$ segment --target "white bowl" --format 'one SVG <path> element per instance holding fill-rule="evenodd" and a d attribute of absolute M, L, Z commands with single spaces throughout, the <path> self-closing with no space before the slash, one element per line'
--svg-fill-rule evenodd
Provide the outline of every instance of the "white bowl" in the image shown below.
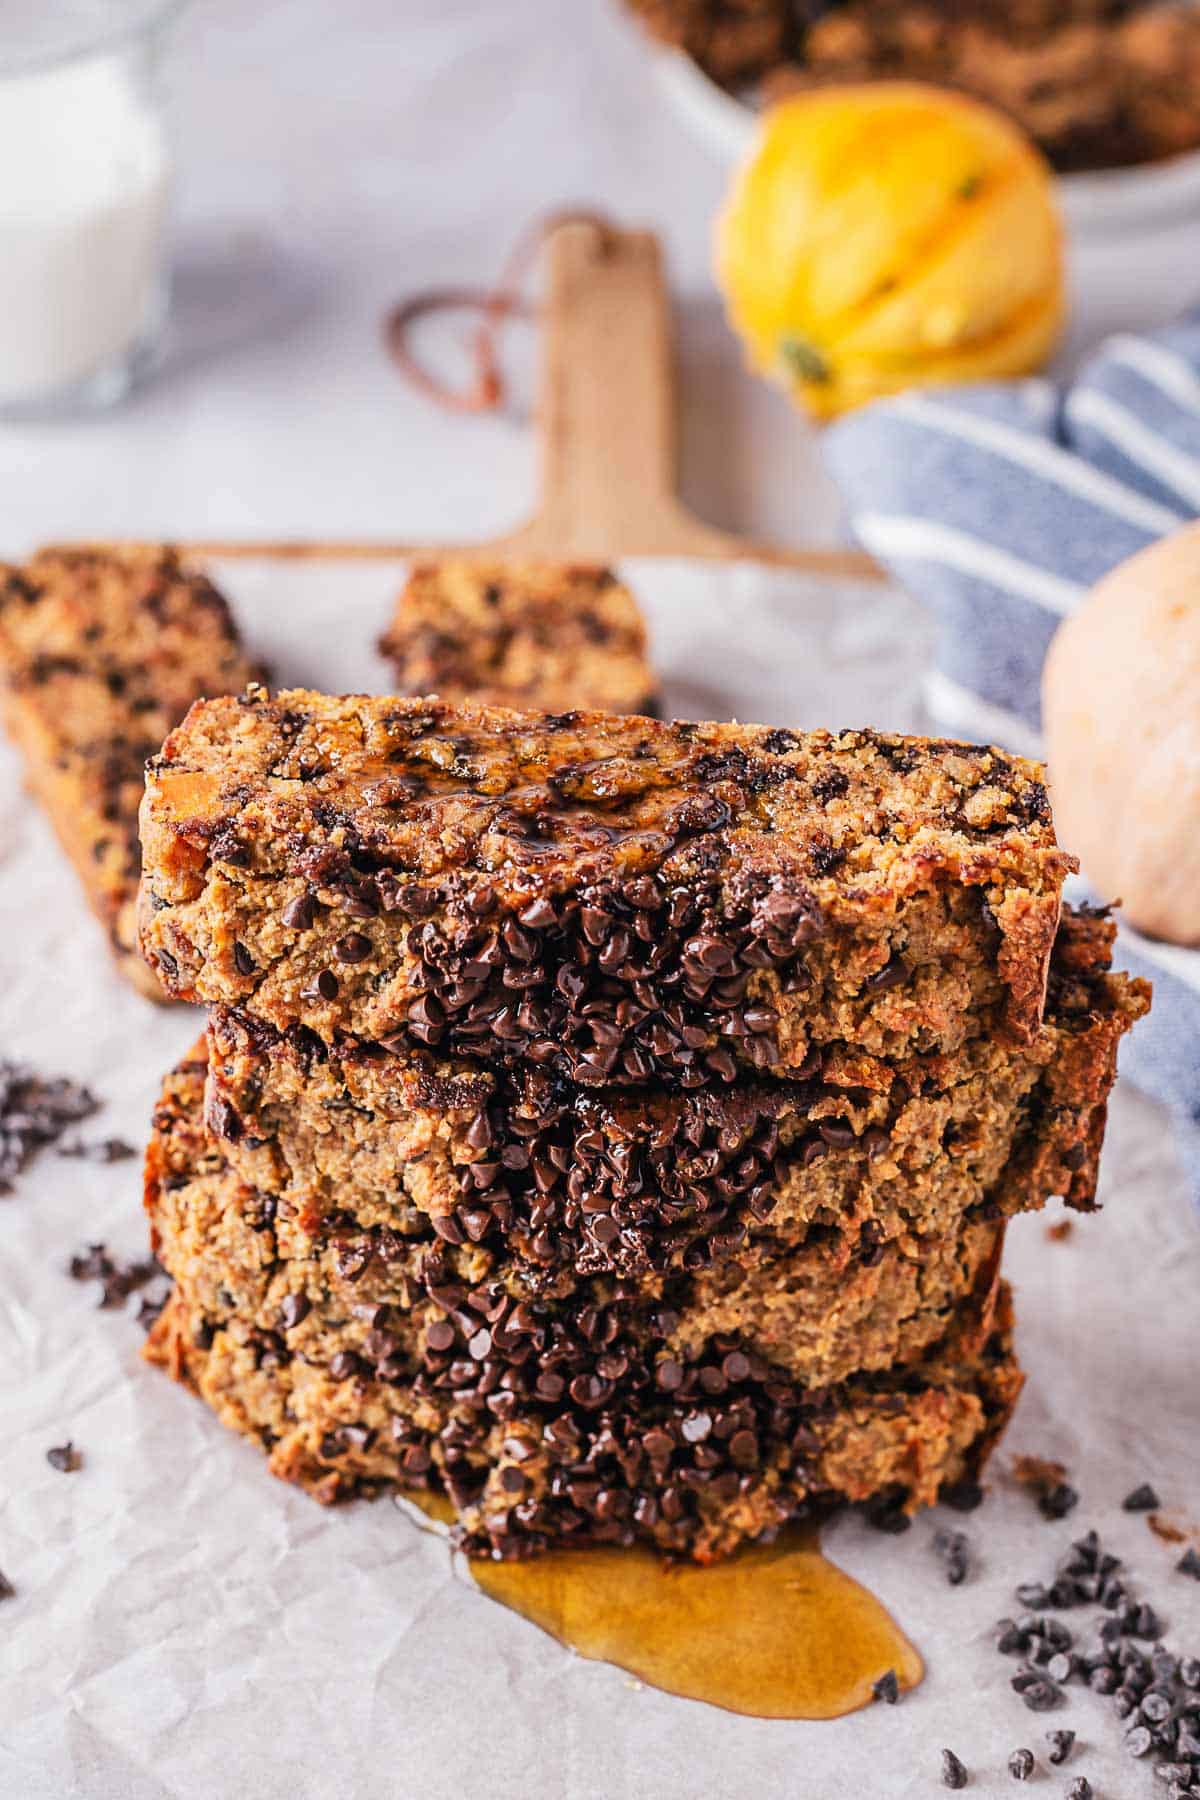
<path fill-rule="evenodd" d="M 1076 235 L 1097 237 L 1117 235 L 1200 212 L 1200 149 L 1154 164 L 1068 174 L 1057 177 L 1057 187 L 1064 218 Z M 652 53 L 660 86 L 693 133 L 730 163 L 742 160 L 752 146 L 760 114 L 756 107 L 719 86 L 684 52 L 656 49 Z"/>

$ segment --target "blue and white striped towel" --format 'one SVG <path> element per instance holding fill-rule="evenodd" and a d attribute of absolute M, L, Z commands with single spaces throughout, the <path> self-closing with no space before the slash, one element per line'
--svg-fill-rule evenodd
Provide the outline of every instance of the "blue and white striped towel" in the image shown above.
<path fill-rule="evenodd" d="M 949 734 L 1036 753 L 1039 747 L 1041 666 L 1054 631 L 1098 579 L 1147 544 L 1200 515 L 1200 314 L 1150 336 L 1119 336 L 1108 341 L 1065 390 L 1041 380 L 912 394 L 874 405 L 839 422 L 825 436 L 829 463 L 850 509 L 853 533 L 903 584 L 932 607 L 940 623 L 937 661 L 929 683 L 930 708 Z M 1155 1004 L 1149 1019 L 1126 1041 L 1121 1066 L 1136 1084 L 1169 1105 L 1179 1124 L 1184 1156 L 1200 1204 L 1200 952 L 1158 944 L 1123 926 L 1119 946 L 1123 965 L 1155 982 Z"/>

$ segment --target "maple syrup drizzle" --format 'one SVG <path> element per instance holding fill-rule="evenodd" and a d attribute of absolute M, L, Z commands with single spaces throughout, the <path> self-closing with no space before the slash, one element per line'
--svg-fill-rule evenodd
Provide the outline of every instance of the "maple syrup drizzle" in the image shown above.
<path fill-rule="evenodd" d="M 822 1555 L 815 1528 L 795 1528 L 769 1546 L 750 1546 L 714 1566 L 668 1565 L 648 1548 L 559 1550 L 522 1562 L 469 1561 L 470 1577 L 484 1594 L 534 1623 L 581 1657 L 613 1663 L 649 1685 L 738 1713 L 765 1718 L 826 1719 L 844 1716 L 871 1702 L 873 1684 L 891 1668 L 902 1691 L 916 1686 L 924 1674 L 921 1657 L 874 1595 Z M 422 1496 L 417 1503 L 433 1517 L 452 1517 L 451 1509 Z"/>

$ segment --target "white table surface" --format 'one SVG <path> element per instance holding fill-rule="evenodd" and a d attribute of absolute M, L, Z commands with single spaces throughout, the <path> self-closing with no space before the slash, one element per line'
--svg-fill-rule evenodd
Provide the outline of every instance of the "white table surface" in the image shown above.
<path fill-rule="evenodd" d="M 192 0 L 178 39 L 174 70 L 180 168 L 174 344 L 166 371 L 117 413 L 80 422 L 0 427 L 0 545 L 5 553 L 53 536 L 93 534 L 380 533 L 441 539 L 488 535 L 521 517 L 533 499 L 534 460 L 520 383 L 512 417 L 470 418 L 443 414 L 397 380 L 380 347 L 379 320 L 389 302 L 417 287 L 490 278 L 523 224 L 553 205 L 590 203 L 662 234 L 680 307 L 685 493 L 711 521 L 786 542 L 828 541 L 838 533 L 838 506 L 819 465 L 813 436 L 780 396 L 744 375 L 709 276 L 710 225 L 729 173 L 665 107 L 638 35 L 611 0 Z M 1073 259 L 1077 310 L 1068 353 L 1110 329 L 1167 319 L 1200 293 L 1200 220 L 1123 243 L 1080 250 Z M 433 348 L 454 357 L 461 329 L 433 326 Z"/>

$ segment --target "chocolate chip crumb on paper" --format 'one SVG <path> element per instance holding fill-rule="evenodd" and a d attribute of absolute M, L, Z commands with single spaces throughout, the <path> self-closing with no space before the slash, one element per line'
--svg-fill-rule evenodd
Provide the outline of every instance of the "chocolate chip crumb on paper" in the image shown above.
<path fill-rule="evenodd" d="M 961 1790 L 968 1786 L 970 1777 L 967 1768 L 955 1752 L 947 1747 L 941 1751 L 941 1780 L 944 1787 L 954 1790 Z"/>
<path fill-rule="evenodd" d="M 46 1077 L 24 1064 L 3 1059 L 0 1063 L 0 1196 L 11 1192 L 16 1180 L 38 1149 L 55 1143 L 69 1127 L 94 1114 L 100 1103 L 88 1088 L 65 1077 Z"/>

